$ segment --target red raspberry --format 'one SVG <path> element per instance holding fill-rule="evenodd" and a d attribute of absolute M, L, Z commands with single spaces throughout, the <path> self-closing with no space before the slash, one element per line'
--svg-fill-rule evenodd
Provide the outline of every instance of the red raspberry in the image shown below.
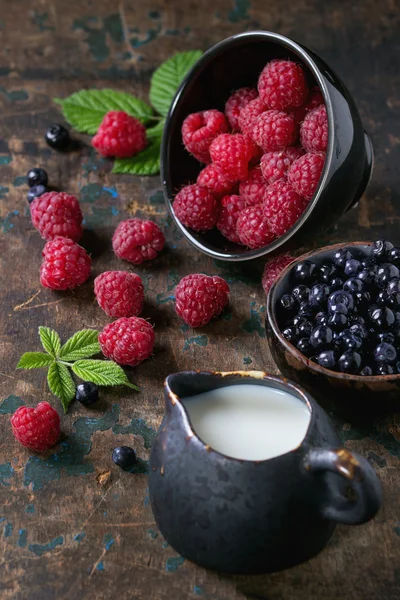
<path fill-rule="evenodd" d="M 144 299 L 144 290 L 141 278 L 137 274 L 120 271 L 108 271 L 102 273 L 94 279 L 94 290 L 96 298 L 100 306 L 109 317 L 124 317 L 137 316 L 142 310 Z"/>
<path fill-rule="evenodd" d="M 59 236 L 47 242 L 42 252 L 43 258 L 40 270 L 40 281 L 43 286 L 55 290 L 61 290 L 72 289 L 82 284 L 89 278 L 91 270 L 91 259 L 84 249 L 72 240 L 64 237 Z"/>
<path fill-rule="evenodd" d="M 237 223 L 237 230 L 241 243 L 253 249 L 265 246 L 272 242 L 275 236 L 270 229 L 267 221 L 264 215 L 263 209 L 261 204 L 259 205 L 247 207 L 239 215 Z"/>
<path fill-rule="evenodd" d="M 301 142 L 306 151 L 311 152 L 325 152 L 328 144 L 328 125 L 327 114 L 325 106 L 321 105 L 307 114 L 301 126 L 300 133 Z"/>
<path fill-rule="evenodd" d="M 176 196 L 173 203 L 173 208 L 176 218 L 184 225 L 198 231 L 204 231 L 212 229 L 216 224 L 219 214 L 219 205 L 217 199 L 206 189 L 196 184 L 192 184 L 184 187 Z"/>
<path fill-rule="evenodd" d="M 286 177 L 288 170 L 294 161 L 304 153 L 302 149 L 297 147 L 289 147 L 283 150 L 267 153 L 262 156 L 260 163 L 261 171 L 265 182 L 269 183 L 269 184 Z"/>
<path fill-rule="evenodd" d="M 286 180 L 279 180 L 267 187 L 264 199 L 263 206 L 264 214 L 268 222 L 271 231 L 278 237 L 282 235 L 292 227 L 304 211 L 309 201 L 299 195 Z"/>
<path fill-rule="evenodd" d="M 109 157 L 126 158 L 132 157 L 143 150 L 147 144 L 146 130 L 144 125 L 137 119 L 122 111 L 110 111 L 105 116 L 96 134 L 92 140 L 92 144 L 99 152 L 103 156 Z"/>
<path fill-rule="evenodd" d="M 81 225 L 83 217 L 78 201 L 75 197 L 64 192 L 48 192 L 34 199 L 30 206 L 31 217 L 33 225 L 40 233 L 43 239 L 51 240 L 58 236 L 67 237 L 77 242 L 81 237 L 83 232 Z"/>
<path fill-rule="evenodd" d="M 212 160 L 225 175 L 233 181 L 243 180 L 247 178 L 248 174 L 248 165 L 252 158 L 257 154 L 258 150 L 255 144 L 247 136 L 240 134 L 220 134 L 212 143 L 210 147 L 210 153 Z"/>
<path fill-rule="evenodd" d="M 239 188 L 239 193 L 246 202 L 247 206 L 260 204 L 261 203 L 267 186 L 259 167 L 256 167 L 251 170 L 248 175 L 247 179 L 240 183 Z"/>
<path fill-rule="evenodd" d="M 236 183 L 229 181 L 219 168 L 213 164 L 208 164 L 199 174 L 197 180 L 197 184 L 201 187 L 208 189 L 215 198 L 219 199 L 226 195 L 234 192 L 236 187 Z"/>
<path fill-rule="evenodd" d="M 266 65 L 260 75 L 258 82 L 258 91 L 261 99 L 268 108 L 273 109 L 282 110 L 291 107 L 301 106 L 307 100 L 308 90 L 304 72 L 301 66 L 291 61 L 277 59 L 270 62 Z"/>
<path fill-rule="evenodd" d="M 323 95 L 319 87 L 320 86 L 315 86 L 311 89 L 306 105 L 305 103 L 305 107 L 306 113 L 321 105 L 322 104 L 324 104 L 324 100 Z"/>
<path fill-rule="evenodd" d="M 252 88 L 248 88 L 244 87 L 237 90 L 230 96 L 225 105 L 225 114 L 233 131 L 240 131 L 239 120 L 239 115 L 242 109 L 251 101 L 258 97 L 257 89 Z"/>
<path fill-rule="evenodd" d="M 279 255 L 269 260 L 265 265 L 262 278 L 262 285 L 265 292 L 267 295 L 272 285 L 282 270 L 287 266 L 292 263 L 295 259 L 289 255 Z"/>
<path fill-rule="evenodd" d="M 249 102 L 240 112 L 238 121 L 241 132 L 246 135 L 250 136 L 251 131 L 254 123 L 257 117 L 268 109 L 266 107 L 258 96 L 257 98 Z"/>
<path fill-rule="evenodd" d="M 203 163 L 207 163 L 211 162 L 209 150 L 211 142 L 219 135 L 228 131 L 228 123 L 223 113 L 215 109 L 190 114 L 184 121 L 182 127 L 182 137 L 184 145 L 188 152 L 192 154 L 196 159 Z"/>
<path fill-rule="evenodd" d="M 224 197 L 222 200 L 222 207 L 220 215 L 216 225 L 218 229 L 228 240 L 236 243 L 240 243 L 240 240 L 236 230 L 237 224 L 237 220 L 241 211 L 248 205 L 242 196 L 236 195 L 230 195 Z"/>
<path fill-rule="evenodd" d="M 297 130 L 295 125 L 293 116 L 286 113 L 275 110 L 268 110 L 257 117 L 253 125 L 251 132 L 251 137 L 255 143 L 259 146 L 266 152 L 280 150 L 294 143 L 297 136 Z"/>
<path fill-rule="evenodd" d="M 157 224 L 149 220 L 142 220 L 138 218 L 132 218 L 119 223 L 114 233 L 112 240 L 112 244 L 115 254 L 120 258 L 137 265 L 145 261 L 154 259 L 163 248 L 165 243 L 164 235 Z"/>
<path fill-rule="evenodd" d="M 122 365 L 136 366 L 152 354 L 155 337 L 153 328 L 149 322 L 139 317 L 133 316 L 128 318 L 122 317 L 104 327 L 103 331 L 99 333 L 99 341 L 104 356 Z"/>
<path fill-rule="evenodd" d="M 178 284 L 175 289 L 176 309 L 177 314 L 189 325 L 193 327 L 200 327 L 205 325 L 220 314 L 228 302 L 229 287 L 225 280 L 217 276 L 209 276 L 202 274 L 191 274 L 184 277 Z"/>
<path fill-rule="evenodd" d="M 325 154 L 321 153 L 308 153 L 295 160 L 289 170 L 288 175 L 288 179 L 295 191 L 304 197 L 310 200 L 313 196 L 317 188 L 322 172 L 325 161 Z"/>
<path fill-rule="evenodd" d="M 37 452 L 44 452 L 54 446 L 58 441 L 60 434 L 60 417 L 54 408 L 48 402 L 40 402 L 35 408 L 23 406 L 19 407 L 13 415 L 11 419 L 12 429 L 15 437 L 24 447 Z"/>

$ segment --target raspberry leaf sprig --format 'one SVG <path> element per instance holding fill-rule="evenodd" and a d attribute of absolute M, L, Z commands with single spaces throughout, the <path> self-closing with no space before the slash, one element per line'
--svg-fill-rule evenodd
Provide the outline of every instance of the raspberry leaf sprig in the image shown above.
<path fill-rule="evenodd" d="M 100 345 L 98 339 L 99 332 L 95 330 L 85 329 L 77 332 L 62 345 L 60 338 L 57 332 L 48 327 L 39 326 L 39 335 L 43 348 L 47 352 L 28 352 L 23 354 L 18 362 L 17 369 L 25 369 L 48 368 L 47 380 L 50 391 L 60 399 L 65 413 L 75 396 L 76 386 L 69 369 L 78 377 L 101 386 L 109 386 L 124 385 L 139 392 L 138 387 L 130 383 L 123 369 L 116 362 L 89 358 L 101 352 Z"/>

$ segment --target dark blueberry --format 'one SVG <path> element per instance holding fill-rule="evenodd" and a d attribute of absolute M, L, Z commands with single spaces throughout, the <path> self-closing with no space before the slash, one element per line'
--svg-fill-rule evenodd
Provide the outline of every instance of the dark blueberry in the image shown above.
<path fill-rule="evenodd" d="M 365 324 L 365 320 L 361 315 L 353 314 L 348 317 L 349 325 L 352 326 L 358 324 L 363 325 Z"/>
<path fill-rule="evenodd" d="M 297 327 L 293 326 L 292 327 L 288 327 L 283 330 L 282 333 L 285 338 L 289 341 L 293 343 L 297 340 L 299 333 L 299 331 Z"/>
<path fill-rule="evenodd" d="M 318 308 L 323 306 L 326 300 L 330 293 L 329 287 L 325 284 L 316 284 L 310 289 L 309 299 L 311 306 Z"/>
<path fill-rule="evenodd" d="M 313 310 L 309 302 L 301 302 L 298 311 L 298 315 L 301 316 L 305 317 L 310 318 L 313 316 Z"/>
<path fill-rule="evenodd" d="M 35 198 L 40 196 L 47 192 L 47 188 L 43 185 L 38 185 L 30 188 L 27 194 L 27 199 L 30 205 L 32 203 Z"/>
<path fill-rule="evenodd" d="M 312 331 L 314 327 L 312 323 L 309 321 L 305 321 L 300 324 L 298 328 L 300 338 L 301 337 L 310 337 Z"/>
<path fill-rule="evenodd" d="M 372 285 L 375 279 L 375 274 L 373 270 L 363 268 L 357 275 L 357 279 L 361 280 L 364 284 L 368 286 Z"/>
<path fill-rule="evenodd" d="M 383 329 L 387 329 L 393 326 L 395 320 L 395 316 L 392 310 L 386 307 L 382 307 L 380 308 L 376 308 L 372 313 L 370 317 L 370 321 L 375 330 Z"/>
<path fill-rule="evenodd" d="M 59 124 L 53 124 L 47 131 L 45 136 L 45 140 L 48 145 L 55 149 L 60 150 L 65 150 L 68 146 L 70 142 L 70 137 L 69 133 L 66 128 Z"/>
<path fill-rule="evenodd" d="M 376 267 L 376 261 L 371 258 L 366 258 L 360 261 L 364 269 L 372 271 L 374 273 L 375 273 Z"/>
<path fill-rule="evenodd" d="M 395 336 L 390 332 L 382 332 L 377 334 L 377 337 L 381 343 L 385 343 L 392 344 L 395 342 Z"/>
<path fill-rule="evenodd" d="M 316 324 L 321 325 L 327 325 L 329 316 L 324 312 L 322 310 L 320 313 L 319 311 L 315 317 L 315 320 Z"/>
<path fill-rule="evenodd" d="M 331 328 L 327 326 L 319 325 L 312 332 L 310 338 L 310 342 L 313 347 L 318 350 L 322 350 L 329 347 L 331 345 L 333 338 L 333 333 Z"/>
<path fill-rule="evenodd" d="M 391 279 L 399 277 L 399 269 L 394 265 L 389 263 L 385 263 L 380 265 L 377 272 L 375 277 L 377 285 L 381 287 L 386 287 L 389 283 Z"/>
<path fill-rule="evenodd" d="M 394 247 L 389 251 L 388 256 L 388 261 L 400 268 L 400 248 L 396 247 Z"/>
<path fill-rule="evenodd" d="M 395 368 L 396 373 L 400 374 L 400 361 L 396 363 Z"/>
<path fill-rule="evenodd" d="M 392 310 L 398 310 L 400 307 L 400 293 L 397 293 L 390 296 L 389 297 L 389 301 L 388 303 Z"/>
<path fill-rule="evenodd" d="M 363 339 L 359 336 L 355 334 L 348 329 L 344 329 L 338 336 L 338 340 L 337 340 L 339 344 L 344 350 L 348 350 L 353 349 L 357 350 L 361 348 Z"/>
<path fill-rule="evenodd" d="M 292 292 L 292 296 L 300 303 L 304 301 L 308 301 L 310 291 L 309 287 L 300 284 L 293 288 Z"/>
<path fill-rule="evenodd" d="M 280 298 L 280 303 L 281 305 L 284 309 L 289 311 L 294 309 L 296 305 L 296 301 L 294 297 L 290 294 L 285 294 Z"/>
<path fill-rule="evenodd" d="M 336 290 L 330 295 L 328 299 L 328 307 L 340 304 L 345 304 L 350 312 L 354 307 L 354 299 L 352 295 L 348 292 L 340 290 Z"/>
<path fill-rule="evenodd" d="M 392 278 L 394 279 L 390 280 L 387 286 L 387 292 L 389 295 L 393 294 L 400 293 L 400 279 L 396 278 Z"/>
<path fill-rule="evenodd" d="M 394 369 L 391 365 L 385 364 L 381 364 L 377 367 L 376 372 L 376 374 L 379 375 L 391 375 L 394 373 Z"/>
<path fill-rule="evenodd" d="M 362 266 L 360 262 L 357 260 L 353 258 L 350 259 L 345 262 L 344 270 L 345 274 L 349 276 L 350 277 L 354 277 L 362 270 Z"/>
<path fill-rule="evenodd" d="M 392 249 L 394 245 L 389 242 L 384 240 L 379 240 L 374 242 L 372 249 L 372 257 L 376 259 L 377 262 L 386 262 L 389 253 Z"/>
<path fill-rule="evenodd" d="M 357 307 L 362 308 L 360 309 L 366 308 L 370 305 L 371 301 L 371 297 L 370 293 L 366 291 L 367 292 L 360 292 L 355 294 L 354 297 Z"/>
<path fill-rule="evenodd" d="M 347 279 L 343 285 L 343 290 L 352 293 L 360 292 L 363 291 L 364 287 L 363 283 L 361 280 L 354 277 L 350 277 L 352 278 Z"/>
<path fill-rule="evenodd" d="M 383 306 L 387 304 L 388 302 L 389 296 L 386 290 L 381 290 L 377 295 L 375 300 L 377 305 L 379 306 Z"/>
<path fill-rule="evenodd" d="M 374 358 L 377 363 L 389 364 L 395 362 L 397 354 L 395 347 L 391 344 L 385 342 L 380 344 L 375 348 L 374 353 Z"/>
<path fill-rule="evenodd" d="M 367 365 L 361 370 L 359 374 L 362 376 L 369 376 L 373 375 L 373 371 L 370 366 Z"/>
<path fill-rule="evenodd" d="M 321 282 L 325 283 L 329 283 L 333 277 L 334 277 L 337 272 L 337 271 L 336 267 L 332 264 L 323 264 L 318 271 L 318 276 Z"/>
<path fill-rule="evenodd" d="M 342 330 L 347 326 L 348 322 L 347 318 L 345 314 L 338 312 L 334 312 L 329 318 L 327 322 L 327 325 L 331 328 L 336 331 L 338 331 Z"/>
<path fill-rule="evenodd" d="M 47 173 L 44 169 L 40 168 L 34 168 L 29 170 L 27 174 L 27 182 L 29 187 L 37 186 L 38 185 L 42 185 L 46 187 L 48 183 L 48 177 Z"/>
<path fill-rule="evenodd" d="M 84 405 L 89 405 L 93 404 L 97 402 L 99 398 L 99 389 L 97 385 L 93 383 L 89 382 L 85 382 L 77 385 L 76 390 L 75 399 Z"/>
<path fill-rule="evenodd" d="M 329 283 L 331 290 L 338 290 L 342 288 L 343 284 L 343 279 L 342 279 L 339 277 L 334 277 Z"/>
<path fill-rule="evenodd" d="M 366 327 L 362 324 L 355 324 L 350 326 L 350 330 L 351 334 L 352 334 L 358 338 L 363 339 L 367 338 L 368 336 L 368 332 Z"/>
<path fill-rule="evenodd" d="M 333 261 L 334 265 L 340 268 L 344 268 L 346 261 L 352 258 L 352 256 L 350 252 L 346 249 L 345 248 L 341 248 L 334 253 L 333 257 Z"/>
<path fill-rule="evenodd" d="M 300 315 L 296 315 L 293 319 L 291 323 L 292 323 L 292 325 L 297 327 L 302 323 L 306 321 L 307 321 L 306 317 Z"/>
<path fill-rule="evenodd" d="M 336 361 L 337 359 L 336 354 L 334 350 L 328 350 L 320 353 L 316 358 L 316 362 L 321 366 L 329 369 L 333 369 L 336 365 Z"/>
<path fill-rule="evenodd" d="M 338 361 L 339 371 L 347 373 L 356 373 L 359 371 L 361 363 L 361 358 L 360 354 L 352 350 L 347 350 L 339 357 Z"/>
<path fill-rule="evenodd" d="M 315 276 L 316 265 L 310 261 L 304 260 L 306 261 L 301 262 L 296 265 L 293 270 L 295 280 L 300 282 L 310 282 Z"/>
<path fill-rule="evenodd" d="M 296 347 L 302 354 L 308 357 L 312 355 L 314 350 L 313 349 L 310 343 L 309 338 L 305 337 L 299 340 Z"/>
<path fill-rule="evenodd" d="M 112 457 L 113 462 L 117 465 L 124 469 L 128 469 L 133 466 L 136 462 L 136 454 L 133 448 L 126 446 L 120 446 L 122 447 L 117 447 L 113 450 Z"/>

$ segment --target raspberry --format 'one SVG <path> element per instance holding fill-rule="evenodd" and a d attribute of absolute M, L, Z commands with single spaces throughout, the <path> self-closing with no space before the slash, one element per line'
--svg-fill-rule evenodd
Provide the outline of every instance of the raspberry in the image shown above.
<path fill-rule="evenodd" d="M 157 224 L 149 220 L 142 220 L 138 218 L 133 218 L 120 222 L 115 231 L 112 240 L 112 244 L 115 254 L 120 258 L 137 265 L 145 261 L 154 259 L 163 248 L 165 243 L 164 235 Z"/>
<path fill-rule="evenodd" d="M 300 135 L 302 146 L 309 152 L 322 152 L 326 151 L 328 140 L 328 125 L 327 114 L 325 106 L 321 105 L 307 114 L 300 128 Z"/>
<path fill-rule="evenodd" d="M 136 366 L 152 354 L 155 337 L 153 328 L 149 322 L 139 317 L 134 316 L 127 318 L 123 317 L 105 326 L 98 339 L 104 356 L 122 365 Z"/>
<path fill-rule="evenodd" d="M 59 236 L 47 242 L 42 252 L 43 258 L 40 270 L 40 281 L 43 286 L 55 290 L 64 290 L 74 288 L 82 284 L 89 278 L 91 270 L 91 259 L 84 249 L 72 240 L 64 237 Z"/>
<path fill-rule="evenodd" d="M 295 191 L 307 199 L 311 199 L 316 191 L 322 172 L 325 160 L 325 155 L 322 153 L 308 153 L 295 160 L 289 170 L 288 175 L 288 179 Z"/>
<path fill-rule="evenodd" d="M 11 419 L 12 429 L 15 437 L 24 447 L 37 452 L 44 452 L 56 444 L 60 435 L 60 418 L 55 409 L 46 402 L 40 402 L 35 408 L 31 407 L 22 406 L 16 410 Z"/>
<path fill-rule="evenodd" d="M 237 223 L 237 232 L 240 239 L 241 243 L 253 249 L 265 246 L 272 242 L 275 237 L 270 228 L 264 216 L 262 205 L 260 203 L 259 205 L 247 207 L 239 215 Z"/>
<path fill-rule="evenodd" d="M 295 259 L 289 255 L 279 255 L 269 260 L 265 265 L 262 278 L 262 285 L 265 292 L 267 295 L 275 280 L 283 269 L 294 261 Z"/>
<path fill-rule="evenodd" d="M 251 170 L 248 175 L 247 179 L 240 183 L 239 188 L 239 193 L 246 202 L 247 206 L 260 204 L 261 203 L 267 186 L 259 167 L 256 167 Z"/>
<path fill-rule="evenodd" d="M 296 129 L 293 116 L 286 113 L 275 110 L 268 110 L 257 117 L 251 129 L 251 137 L 255 143 L 259 146 L 266 152 L 280 150 L 294 143 L 297 136 L 297 129 Z"/>
<path fill-rule="evenodd" d="M 320 86 L 314 86 L 311 90 L 306 104 L 305 105 L 305 109 L 306 113 L 310 112 L 310 111 L 324 103 L 324 100 L 323 95 L 319 87 Z"/>
<path fill-rule="evenodd" d="M 267 187 L 264 199 L 263 206 L 264 214 L 268 221 L 269 226 L 272 232 L 277 236 L 283 235 L 296 222 L 303 212 L 309 201 L 299 195 L 286 180 L 279 180 Z"/>
<path fill-rule="evenodd" d="M 233 181 L 243 180 L 247 178 L 248 174 L 248 166 L 250 161 L 256 154 L 258 150 L 255 144 L 247 136 L 240 134 L 220 134 L 212 143 L 210 147 L 210 153 L 212 160 L 225 175 Z"/>
<path fill-rule="evenodd" d="M 120 271 L 108 271 L 102 273 L 94 279 L 94 290 L 98 303 L 108 316 L 113 317 L 124 317 L 137 316 L 142 310 L 144 299 L 144 290 L 141 278 L 137 274 Z"/>
<path fill-rule="evenodd" d="M 239 123 L 239 127 L 243 134 L 250 136 L 251 131 L 254 123 L 257 117 L 268 109 L 266 107 L 258 96 L 257 98 L 249 102 L 240 112 L 238 121 Z"/>
<path fill-rule="evenodd" d="M 143 124 L 135 118 L 122 111 L 111 111 L 105 115 L 96 135 L 92 138 L 92 145 L 98 150 L 100 154 L 107 157 L 128 158 L 133 156 L 140 152 L 146 147 L 147 143 L 146 130 Z"/>
<path fill-rule="evenodd" d="M 211 142 L 219 135 L 228 131 L 228 123 L 223 113 L 214 109 L 204 111 L 191 114 L 184 120 L 182 127 L 182 137 L 184 145 L 188 152 L 192 154 L 196 159 L 203 163 L 207 163 L 211 162 L 209 150 Z"/>
<path fill-rule="evenodd" d="M 257 89 L 252 88 L 241 88 L 237 90 L 230 96 L 225 105 L 225 114 L 233 131 L 240 131 L 239 120 L 239 115 L 242 109 L 251 101 L 258 97 Z"/>
<path fill-rule="evenodd" d="M 294 161 L 303 154 L 303 149 L 296 147 L 289 147 L 280 151 L 270 152 L 263 155 L 260 162 L 261 171 L 264 179 L 269 184 L 286 177 L 288 170 Z"/>
<path fill-rule="evenodd" d="M 75 197 L 64 192 L 47 192 L 34 199 L 30 206 L 31 217 L 33 225 L 40 233 L 43 239 L 51 240 L 58 236 L 67 237 L 75 241 L 79 240 L 83 232 L 81 224 L 83 219 L 81 210 L 78 201 Z"/>
<path fill-rule="evenodd" d="M 176 218 L 184 225 L 198 231 L 204 231 L 212 229 L 216 224 L 219 214 L 219 205 L 216 198 L 207 189 L 203 188 L 196 184 L 192 184 L 184 187 L 176 196 L 173 203 L 173 208 Z"/>
<path fill-rule="evenodd" d="M 217 222 L 217 228 L 228 240 L 236 243 L 240 243 L 240 240 L 236 230 L 237 222 L 240 212 L 248 205 L 242 196 L 236 195 L 230 195 L 224 197 L 222 200 L 222 207 L 220 216 Z"/>
<path fill-rule="evenodd" d="M 233 193 L 236 187 L 236 183 L 229 181 L 219 168 L 213 164 L 209 164 L 199 174 L 197 180 L 197 184 L 201 187 L 208 189 L 215 198 L 219 199 L 228 194 Z"/>
<path fill-rule="evenodd" d="M 217 276 L 209 276 L 202 274 L 191 274 L 184 277 L 177 285 L 175 291 L 176 306 L 175 307 L 177 314 L 189 325 L 193 327 L 199 327 L 205 325 L 220 314 L 228 302 L 229 287 L 225 280 Z"/>
<path fill-rule="evenodd" d="M 258 90 L 260 98 L 268 108 L 273 109 L 282 110 L 287 108 L 300 106 L 305 103 L 308 94 L 308 90 L 304 72 L 301 66 L 291 61 L 283 60 L 273 60 L 266 65 L 260 75 L 258 82 Z"/>

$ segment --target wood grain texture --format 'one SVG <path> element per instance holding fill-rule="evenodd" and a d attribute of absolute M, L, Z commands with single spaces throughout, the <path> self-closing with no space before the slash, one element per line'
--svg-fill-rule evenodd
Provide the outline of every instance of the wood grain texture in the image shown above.
<path fill-rule="evenodd" d="M 355 98 L 376 150 L 376 164 L 372 181 L 358 209 L 350 211 L 332 231 L 310 242 L 310 247 L 338 241 L 386 237 L 399 244 L 400 199 L 398 190 L 400 81 L 398 63 L 399 10 L 396 0 L 341 2 L 330 0 L 304 0 L 284 4 L 270 0 L 204 0 L 200 3 L 174 0 L 129 1 L 87 0 L 2 0 L 0 19 L 0 303 L 0 430 L 0 595 L 3 600 L 119 599 L 189 600 L 193 598 L 287 600 L 396 600 L 400 594 L 400 419 L 396 416 L 366 429 L 349 423 L 337 423 L 345 446 L 368 457 L 380 475 L 384 489 L 384 506 L 374 521 L 357 529 L 339 527 L 325 551 L 308 563 L 285 572 L 263 577 L 228 577 L 205 571 L 177 556 L 157 531 L 148 502 L 146 464 L 152 439 L 163 415 L 162 384 L 167 373 L 191 368 L 230 370 L 248 368 L 277 372 L 267 346 L 263 324 L 265 309 L 260 280 L 262 261 L 243 267 L 218 263 L 194 251 L 183 241 L 165 213 L 158 177 L 144 178 L 110 174 L 110 163 L 97 157 L 84 135 L 80 151 L 62 155 L 48 149 L 42 137 L 48 125 L 61 119 L 51 98 L 65 96 L 84 87 L 108 87 L 132 92 L 146 100 L 151 72 L 176 50 L 205 48 L 234 33 L 259 27 L 288 35 L 319 53 L 343 78 Z M 109 243 L 116 224 L 129 214 L 154 218 L 165 230 L 168 247 L 154 263 L 137 269 L 147 287 L 144 315 L 155 324 L 157 343 L 154 357 L 130 373 L 142 392 L 104 390 L 100 404 L 91 410 L 74 404 L 63 420 L 64 442 L 42 460 L 15 444 L 9 425 L 10 415 L 22 401 L 31 406 L 44 398 L 60 409 L 56 399 L 48 392 L 43 371 L 15 372 L 15 366 L 22 351 L 38 349 L 37 327 L 42 324 L 54 327 L 64 339 L 82 327 L 100 328 L 109 320 L 94 302 L 91 283 L 71 293 L 56 293 L 40 288 L 38 277 L 43 242 L 30 223 L 23 176 L 34 165 L 47 169 L 53 187 L 79 196 L 88 228 L 82 242 L 93 255 L 93 276 L 113 268 L 127 268 L 113 254 Z M 173 287 L 183 275 L 198 271 L 223 275 L 231 285 L 231 308 L 217 322 L 197 331 L 184 327 L 173 311 Z M 137 474 L 122 473 L 111 461 L 111 450 L 118 444 L 133 445 L 143 461 Z"/>

